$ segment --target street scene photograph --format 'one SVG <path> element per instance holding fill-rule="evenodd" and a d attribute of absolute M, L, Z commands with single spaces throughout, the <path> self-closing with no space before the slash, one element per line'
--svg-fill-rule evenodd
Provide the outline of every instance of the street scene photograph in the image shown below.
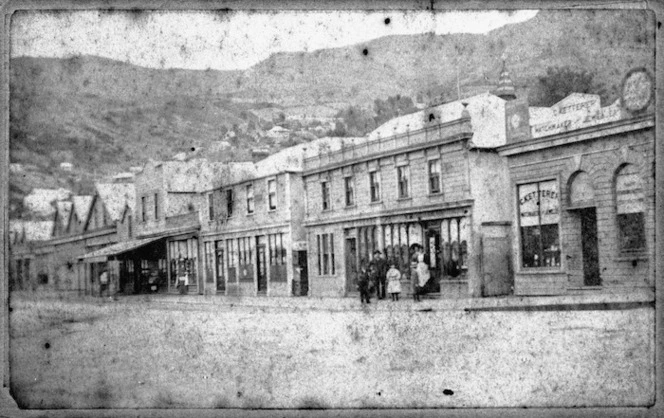
<path fill-rule="evenodd" d="M 401 410 L 439 408 L 647 408 L 655 404 L 656 165 L 655 150 L 655 14 L 647 9 L 445 10 L 54 10 L 16 9 L 8 20 L 9 148 L 6 245 L 8 302 L 8 362 L 3 383 L 10 408 L 33 410 L 156 409 Z"/>

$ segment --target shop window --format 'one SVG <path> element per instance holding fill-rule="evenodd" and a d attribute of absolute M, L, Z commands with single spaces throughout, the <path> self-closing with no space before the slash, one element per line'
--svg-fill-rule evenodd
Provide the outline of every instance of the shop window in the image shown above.
<path fill-rule="evenodd" d="M 318 262 L 318 275 L 334 275 L 335 273 L 334 237 L 334 234 L 323 234 L 317 236 Z"/>
<path fill-rule="evenodd" d="M 277 207 L 277 201 L 276 180 L 274 179 L 270 179 L 272 180 L 268 180 L 267 184 L 268 188 L 268 209 L 271 210 L 275 210 Z"/>
<path fill-rule="evenodd" d="M 253 184 L 250 184 L 246 186 L 246 196 L 247 210 L 247 214 L 251 214 L 254 213 L 254 195 Z"/>
<path fill-rule="evenodd" d="M 629 164 L 622 167 L 617 173 L 615 183 L 616 211 L 619 247 L 621 253 L 641 252 L 646 248 L 645 230 L 645 200 L 643 184 L 636 166 Z"/>
<path fill-rule="evenodd" d="M 397 168 L 398 184 L 398 197 L 401 199 L 409 197 L 409 177 L 410 171 L 408 166 L 401 166 Z"/>
<path fill-rule="evenodd" d="M 141 218 L 142 222 L 146 222 L 147 218 L 146 211 L 146 198 L 147 197 L 143 196 L 141 198 Z"/>
<path fill-rule="evenodd" d="M 322 202 L 322 206 L 323 210 L 326 210 L 330 209 L 330 193 L 329 182 L 324 180 L 321 184 Z"/>
<path fill-rule="evenodd" d="M 233 215 L 234 203 L 234 196 L 233 189 L 227 189 L 226 192 L 226 204 L 227 216 L 229 217 Z"/>
<path fill-rule="evenodd" d="M 371 202 L 379 202 L 381 198 L 380 195 L 380 172 L 374 171 L 369 173 L 370 184 L 370 188 Z"/>
<path fill-rule="evenodd" d="M 345 200 L 346 206 L 352 206 L 355 204 L 354 199 L 354 180 L 352 176 L 348 176 L 350 177 L 345 177 L 344 181 L 345 183 Z"/>
<path fill-rule="evenodd" d="M 559 208 L 559 197 L 557 181 L 553 180 L 520 185 L 518 186 L 519 206 L 519 219 L 521 242 L 521 250 L 522 266 L 527 268 L 560 267 L 559 221 L 560 217 Z"/>
<path fill-rule="evenodd" d="M 429 183 L 429 194 L 437 194 L 441 192 L 441 179 L 440 160 L 438 159 L 428 161 Z"/>

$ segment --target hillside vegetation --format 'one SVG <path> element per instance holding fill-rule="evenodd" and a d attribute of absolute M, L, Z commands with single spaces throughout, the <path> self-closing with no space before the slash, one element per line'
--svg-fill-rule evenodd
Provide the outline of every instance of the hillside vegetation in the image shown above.
<path fill-rule="evenodd" d="M 374 114 L 376 101 L 399 96 L 419 102 L 457 98 L 457 76 L 462 97 L 495 88 L 504 55 L 520 94 L 528 94 L 542 105 L 549 105 L 538 91 L 540 78 L 549 67 L 568 67 L 592 73 L 596 83 L 603 86 L 602 97 L 605 102 L 616 100 L 622 76 L 634 66 L 654 67 L 654 19 L 643 11 L 599 11 L 543 11 L 529 21 L 500 28 L 485 35 L 437 35 L 431 34 L 391 36 L 347 47 L 295 53 L 278 53 L 248 69 L 234 71 L 162 69 L 145 68 L 94 56 L 78 56 L 66 59 L 21 57 L 11 58 L 10 111 L 10 160 L 30 167 L 25 174 L 10 176 L 10 197 L 13 217 L 22 215 L 19 202 L 32 187 L 68 187 L 77 192 L 90 192 L 93 177 L 143 164 L 148 158 L 166 159 L 179 152 L 195 149 L 211 149 L 231 131 L 237 133 L 223 152 L 215 154 L 218 159 L 248 159 L 251 147 L 266 146 L 273 150 L 289 144 L 258 139 L 272 124 L 291 116 L 326 119 L 343 114 L 350 108 L 364 109 L 372 117 L 381 119 L 381 115 Z M 59 172 L 59 162 L 72 161 L 76 168 L 70 173 Z M 331 132 L 352 133 L 333 123 Z"/>

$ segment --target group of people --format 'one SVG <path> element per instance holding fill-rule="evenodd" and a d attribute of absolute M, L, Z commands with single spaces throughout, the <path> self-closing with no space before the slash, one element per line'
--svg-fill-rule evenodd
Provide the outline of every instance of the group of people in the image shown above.
<path fill-rule="evenodd" d="M 395 260 L 386 261 L 380 250 L 375 250 L 373 256 L 373 260 L 367 265 L 364 261 L 361 265 L 358 280 L 358 289 L 360 293 L 361 303 L 370 303 L 371 294 L 375 291 L 378 299 L 386 299 L 386 294 L 390 294 L 392 301 L 398 301 L 402 290 L 401 285 L 401 280 L 407 278 L 406 274 L 397 269 L 397 264 Z M 411 246 L 412 255 L 411 260 L 411 280 L 412 292 L 414 301 L 420 301 L 420 297 L 423 292 L 426 284 L 430 278 L 430 274 L 428 266 L 425 261 L 423 249 L 418 243 Z"/>

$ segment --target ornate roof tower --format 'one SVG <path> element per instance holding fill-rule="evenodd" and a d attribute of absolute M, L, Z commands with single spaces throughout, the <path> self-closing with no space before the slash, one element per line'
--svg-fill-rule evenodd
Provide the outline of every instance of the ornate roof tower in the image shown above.
<path fill-rule="evenodd" d="M 505 59 L 503 59 L 503 64 L 501 72 L 499 77 L 498 86 L 494 94 L 499 97 L 507 101 L 516 99 L 516 91 L 512 80 L 506 67 Z"/>

